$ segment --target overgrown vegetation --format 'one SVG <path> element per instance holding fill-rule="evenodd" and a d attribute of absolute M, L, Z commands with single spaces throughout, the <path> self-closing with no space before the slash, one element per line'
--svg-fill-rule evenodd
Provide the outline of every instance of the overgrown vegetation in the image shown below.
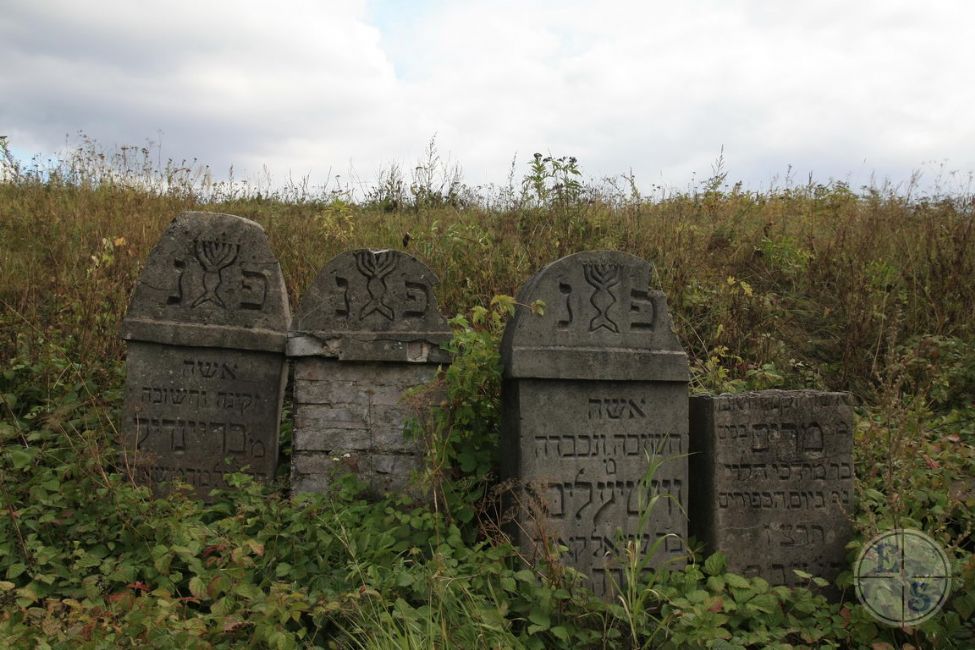
<path fill-rule="evenodd" d="M 975 642 L 975 224 L 972 196 L 907 198 L 894 192 L 815 183 L 754 194 L 727 184 L 721 167 L 697 188 L 642 198 L 631 177 L 585 183 L 575 158 L 535 156 L 519 180 L 516 169 L 502 188 L 469 188 L 432 146 L 408 183 L 396 169 L 360 198 L 345 186 L 313 193 L 301 183 L 275 194 L 234 183 L 213 184 L 206 170 L 182 163 L 154 164 L 148 149 L 105 155 L 87 140 L 75 153 L 51 165 L 19 165 L 2 148 L 0 180 L 0 644 L 11 647 L 477 647 L 722 647 L 971 647 Z M 849 574 L 840 578 L 847 602 L 828 604 L 811 576 L 807 588 L 789 589 L 727 573 L 721 556 L 693 557 L 685 571 L 658 571 L 614 604 L 593 599 L 582 577 L 553 565 L 527 566 L 501 535 L 495 482 L 500 389 L 498 342 L 518 285 L 550 260 L 583 249 L 619 249 L 651 260 L 692 363 L 694 391 L 732 391 L 776 387 L 850 390 L 857 398 L 856 459 L 859 501 L 851 560 L 865 539 L 893 525 L 921 528 L 943 543 L 954 565 L 954 593 L 943 613 L 916 629 L 895 630 L 875 624 L 851 596 Z M 403 247 L 429 264 L 441 278 L 440 304 L 453 318 L 455 362 L 429 391 L 412 397 L 421 405 L 437 398 L 412 430 L 427 443 L 428 463 L 419 479 L 430 499 L 365 501 L 349 478 L 336 495 L 288 499 L 285 479 L 266 487 L 234 475 L 234 488 L 208 506 L 181 496 L 156 501 L 130 482 L 118 461 L 117 417 L 124 378 L 118 327 L 140 267 L 169 220 L 186 208 L 230 212 L 261 222 L 283 267 L 293 303 L 328 258 L 352 247 Z"/>

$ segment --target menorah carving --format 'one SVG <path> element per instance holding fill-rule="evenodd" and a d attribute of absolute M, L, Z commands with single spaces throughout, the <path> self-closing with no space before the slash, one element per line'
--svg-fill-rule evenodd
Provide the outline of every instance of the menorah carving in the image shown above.
<path fill-rule="evenodd" d="M 192 304 L 194 308 L 207 302 L 213 303 L 226 309 L 224 302 L 216 292 L 222 282 L 221 271 L 229 266 L 236 260 L 239 250 L 239 244 L 233 244 L 209 240 L 195 240 L 195 255 L 204 269 L 203 282 L 204 293 L 197 298 Z"/>
<path fill-rule="evenodd" d="M 364 318 L 376 311 L 389 320 L 394 320 L 394 313 L 391 307 L 384 302 L 387 289 L 385 279 L 395 268 L 397 264 L 397 258 L 388 251 L 377 253 L 367 250 L 356 252 L 355 257 L 357 269 L 367 278 L 367 289 L 370 299 L 360 312 L 360 318 Z"/>
<path fill-rule="evenodd" d="M 583 268 L 586 281 L 595 289 L 590 299 L 591 304 L 597 309 L 597 315 L 591 320 L 589 331 L 593 332 L 601 328 L 605 328 L 613 333 L 619 333 L 618 325 L 609 316 L 609 310 L 617 300 L 615 295 L 609 290 L 620 283 L 619 275 L 620 266 L 611 264 L 584 264 Z"/>

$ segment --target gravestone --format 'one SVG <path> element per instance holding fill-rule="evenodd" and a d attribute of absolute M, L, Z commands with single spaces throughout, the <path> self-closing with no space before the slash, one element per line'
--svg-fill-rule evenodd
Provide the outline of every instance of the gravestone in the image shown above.
<path fill-rule="evenodd" d="M 786 391 L 773 390 L 741 394 L 695 397 L 691 399 L 691 445 L 690 468 L 692 475 L 690 513 L 691 535 L 703 541 L 708 553 L 720 550 L 727 556 L 729 570 L 749 576 L 760 576 L 775 584 L 793 585 L 806 582 L 795 575 L 795 569 L 832 580 L 847 567 L 845 546 L 853 536 L 850 520 L 853 507 L 852 410 L 846 394 L 811 391 Z"/>
<path fill-rule="evenodd" d="M 279 420 L 286 377 L 285 344 L 290 311 L 280 266 L 270 250 L 265 233 L 257 223 L 234 215 L 188 212 L 174 219 L 151 253 L 138 282 L 122 326 L 122 336 L 127 342 L 127 379 L 122 428 L 126 457 L 138 482 L 166 490 L 162 484 L 179 479 L 195 487 L 198 496 L 206 498 L 211 489 L 226 486 L 222 474 L 240 470 L 262 478 L 273 478 L 277 460 Z"/>
<path fill-rule="evenodd" d="M 412 472 L 422 464 L 420 443 L 404 438 L 404 423 L 413 413 L 403 399 L 405 391 L 433 380 L 439 364 L 449 363 L 449 356 L 440 346 L 449 340 L 450 328 L 438 310 L 433 290 L 439 280 L 422 262 L 405 253 L 391 250 L 376 251 L 363 249 L 340 254 L 326 265 L 303 296 L 289 336 L 288 353 L 295 365 L 295 415 L 292 485 L 294 492 L 326 491 L 336 471 L 352 470 L 375 494 L 406 489 Z"/>
<path fill-rule="evenodd" d="M 517 312 L 507 326 L 502 345 L 504 380 L 503 474 L 517 483 L 514 537 L 528 557 L 538 561 L 554 543 L 569 549 L 561 560 L 591 578 L 594 591 L 608 598 L 624 582 L 620 560 L 629 541 L 645 555 L 662 538 L 651 565 L 681 565 L 685 551 L 686 517 L 682 509 L 687 500 L 688 361 L 674 332 L 663 292 L 650 289 L 651 266 L 646 261 L 627 254 L 601 251 L 576 253 L 548 265 L 527 283 L 519 294 Z M 535 315 L 525 307 L 538 299 L 545 303 L 544 315 Z M 647 519 L 640 518 L 653 494 L 662 495 Z M 646 482 L 651 457 L 666 461 Z"/>

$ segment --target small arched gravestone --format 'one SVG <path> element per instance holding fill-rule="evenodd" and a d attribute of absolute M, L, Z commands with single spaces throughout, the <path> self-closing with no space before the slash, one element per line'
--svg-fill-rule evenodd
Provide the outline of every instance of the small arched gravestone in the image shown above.
<path fill-rule="evenodd" d="M 285 345 L 290 313 L 282 273 L 260 224 L 234 215 L 188 212 L 174 219 L 151 253 L 138 282 L 122 326 L 122 336 L 127 342 L 127 379 L 122 429 L 127 458 L 137 481 L 157 488 L 177 478 L 195 487 L 199 496 L 206 498 L 213 487 L 225 487 L 224 473 L 242 470 L 261 478 L 273 478 L 277 460 L 279 423 L 286 373 Z"/>
<path fill-rule="evenodd" d="M 439 280 L 422 262 L 400 251 L 361 249 L 340 254 L 325 265 L 303 297 L 289 335 L 288 354 L 295 362 L 295 417 L 292 486 L 295 492 L 326 492 L 335 471 L 349 468 L 377 494 L 406 488 L 413 470 L 421 465 L 421 449 L 417 441 L 404 439 L 404 425 L 411 412 L 402 399 L 405 391 L 434 379 L 439 364 L 449 363 L 449 355 L 440 347 L 450 339 L 450 328 L 438 309 L 433 290 Z"/>
<path fill-rule="evenodd" d="M 502 346 L 504 369 L 503 475 L 516 481 L 516 540 L 530 558 L 539 559 L 557 544 L 568 549 L 562 560 L 591 578 L 594 592 L 609 597 L 624 584 L 623 563 L 628 542 L 645 555 L 662 539 L 650 565 L 679 565 L 683 562 L 686 534 L 688 403 L 688 362 L 673 329 L 663 292 L 650 289 L 651 266 L 644 260 L 621 252 L 579 252 L 550 264 L 532 278 L 520 291 L 518 310 L 506 329 Z M 544 315 L 534 315 L 525 306 L 541 299 L 545 304 Z M 651 458 L 664 462 L 647 480 Z M 646 511 L 652 495 L 661 495 L 654 509 Z"/>

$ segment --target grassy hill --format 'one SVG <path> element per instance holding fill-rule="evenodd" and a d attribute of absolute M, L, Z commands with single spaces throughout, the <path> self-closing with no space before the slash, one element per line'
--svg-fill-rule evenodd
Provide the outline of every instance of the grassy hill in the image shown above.
<path fill-rule="evenodd" d="M 269 195 L 233 183 L 211 183 L 204 172 L 181 165 L 153 166 L 143 150 L 105 158 L 90 143 L 50 167 L 5 162 L 0 177 L 0 638 L 10 647 L 695 647 L 872 647 L 971 647 L 975 640 L 975 204 L 970 196 L 912 197 L 832 182 L 748 193 L 718 173 L 697 187 L 642 197 L 629 178 L 584 183 L 575 159 L 536 157 L 518 178 L 499 188 L 470 188 L 431 157 L 409 183 L 394 167 L 360 197 L 347 188 L 312 193 L 298 185 Z M 943 544 L 954 562 L 954 595 L 942 614 L 916 629 L 894 630 L 876 625 L 855 601 L 845 575 L 846 603 L 828 603 L 810 587 L 791 590 L 724 573 L 722 558 L 695 557 L 683 572 L 660 572 L 609 605 L 592 598 L 582 578 L 553 564 L 528 568 L 500 535 L 491 514 L 498 491 L 492 480 L 499 409 L 498 341 L 507 313 L 504 299 L 547 262 L 586 248 L 622 250 L 651 260 L 692 366 L 692 390 L 714 392 L 769 388 L 813 388 L 851 391 L 856 399 L 857 539 L 850 549 L 851 560 L 864 540 L 895 524 L 923 529 Z M 454 314 L 457 362 L 440 380 L 448 395 L 417 428 L 431 452 L 421 482 L 439 504 L 363 500 L 350 480 L 332 498 L 308 497 L 294 503 L 285 496 L 291 424 L 284 420 L 280 483 L 263 487 L 236 476 L 239 489 L 206 506 L 180 496 L 154 502 L 119 466 L 117 427 L 125 349 L 117 334 L 132 287 L 153 244 L 174 216 L 187 209 L 227 212 L 261 222 L 283 267 L 293 306 L 323 263 L 351 247 L 402 248 L 426 262 L 442 280 L 438 297 L 443 313 Z"/>

